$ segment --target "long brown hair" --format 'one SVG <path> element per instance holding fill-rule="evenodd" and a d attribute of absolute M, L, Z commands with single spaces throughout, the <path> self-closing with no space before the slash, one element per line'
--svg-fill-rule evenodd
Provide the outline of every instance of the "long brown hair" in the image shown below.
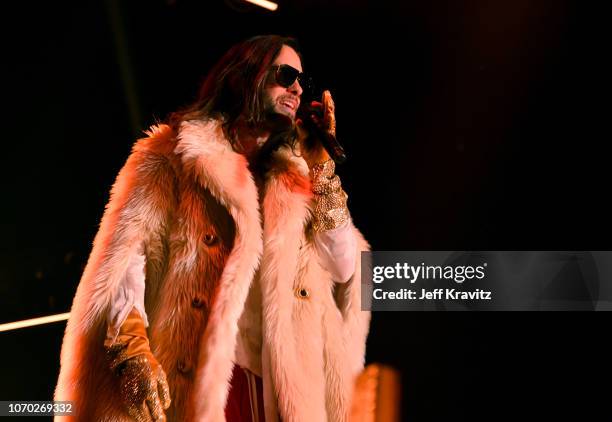
<path fill-rule="evenodd" d="M 202 120 L 208 118 L 221 118 L 224 122 L 224 129 L 234 148 L 238 147 L 234 138 L 234 130 L 239 119 L 251 127 L 255 127 L 265 122 L 266 117 L 264 99 L 264 90 L 268 71 L 284 45 L 291 47 L 300 55 L 299 49 L 296 39 L 275 35 L 263 35 L 248 39 L 232 47 L 215 65 L 206 77 L 200 89 L 197 100 L 183 109 L 171 114 L 169 120 L 170 125 L 177 130 L 182 121 L 191 120 Z"/>

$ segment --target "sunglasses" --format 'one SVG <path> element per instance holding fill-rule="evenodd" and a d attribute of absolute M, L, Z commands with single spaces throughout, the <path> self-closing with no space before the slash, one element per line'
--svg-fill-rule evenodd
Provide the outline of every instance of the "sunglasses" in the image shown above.
<path fill-rule="evenodd" d="M 311 78 L 307 76 L 302 72 L 295 68 L 291 66 L 286 64 L 280 65 L 275 65 L 271 68 L 274 72 L 276 82 L 282 87 L 287 88 L 294 84 L 296 80 L 297 80 L 304 91 L 312 89 L 312 82 Z"/>

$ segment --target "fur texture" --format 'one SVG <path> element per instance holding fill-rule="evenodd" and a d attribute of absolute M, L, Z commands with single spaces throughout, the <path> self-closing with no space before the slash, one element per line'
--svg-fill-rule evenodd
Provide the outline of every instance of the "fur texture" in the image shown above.
<path fill-rule="evenodd" d="M 318 420 L 345 421 L 353 380 L 362 367 L 370 314 L 360 311 L 359 258 L 354 279 L 333 295 L 334 284 L 326 271 L 320 267 L 308 235 L 310 216 L 310 188 L 304 161 L 284 149 L 276 153 L 274 171 L 266 177 L 262 214 L 259 210 L 258 192 L 244 156 L 233 151 L 217 121 L 183 123 L 177 137 L 165 124 L 153 128 L 144 139 L 138 141 L 114 185 L 85 270 L 75 296 L 62 347 L 60 374 L 54 399 L 75 401 L 76 420 L 116 421 L 129 420 L 117 395 L 117 381 L 108 368 L 103 349 L 109 303 L 122 279 L 131 254 L 143 244 L 146 256 L 146 307 L 150 325 L 148 329 L 152 350 L 167 374 L 173 402 L 167 414 L 170 421 L 222 421 L 235 355 L 238 324 L 252 280 L 259 267 L 262 296 L 263 363 L 267 419 L 274 420 L 277 406 L 284 421 Z M 309 300 L 296 298 L 295 288 L 302 287 L 310 290 Z M 367 250 L 367 243 L 355 228 L 360 250 Z"/>
<path fill-rule="evenodd" d="M 347 421 L 355 376 L 363 369 L 366 339 L 370 315 L 360 310 L 360 252 L 369 250 L 368 244 L 353 226 L 358 248 L 355 272 L 351 280 L 345 284 L 336 284 L 329 273 L 320 265 L 312 238 L 311 228 L 312 196 L 307 168 L 304 161 L 284 149 L 277 153 L 273 172 L 268 174 L 263 201 L 264 229 L 264 247 L 259 281 L 261 289 L 263 337 L 262 368 L 264 383 L 264 401 L 267 422 L 278 420 L 278 412 L 283 421 Z M 296 293 L 302 289 L 307 289 L 308 297 L 302 298 Z"/>

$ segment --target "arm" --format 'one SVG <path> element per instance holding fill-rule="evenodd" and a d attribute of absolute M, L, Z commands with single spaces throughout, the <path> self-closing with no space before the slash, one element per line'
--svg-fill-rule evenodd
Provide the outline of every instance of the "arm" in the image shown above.
<path fill-rule="evenodd" d="M 146 259 L 144 253 L 143 244 L 130 256 L 126 272 L 114 295 L 109 308 L 108 319 L 108 327 L 106 341 L 111 343 L 115 341 L 118 335 L 120 328 L 132 310 L 135 309 L 143 320 L 145 328 L 148 326 L 148 320 L 144 307 L 145 277 L 144 268 L 145 270 Z"/>
<path fill-rule="evenodd" d="M 158 420 L 164 416 L 163 410 L 168 408 L 171 400 L 165 373 L 151 352 L 146 331 L 148 323 L 144 305 L 145 277 L 144 269 L 146 260 L 142 246 L 130 256 L 127 270 L 110 304 L 107 333 L 104 345 L 111 370 L 119 377 L 120 394 L 130 416 L 139 421 Z"/>
<path fill-rule="evenodd" d="M 354 272 L 356 257 L 356 242 L 347 205 L 347 196 L 341 187 L 339 176 L 334 174 L 335 165 L 333 159 L 312 166 L 311 172 L 313 193 L 315 194 L 315 201 L 313 217 L 314 242 L 322 264 L 332 275 L 334 281 L 344 283 L 350 279 Z"/>
<path fill-rule="evenodd" d="M 305 130 L 302 122 L 298 122 L 298 135 L 303 146 L 304 158 L 309 167 L 314 197 L 313 219 L 314 241 L 323 266 L 331 273 L 334 281 L 341 283 L 347 282 L 353 276 L 356 260 L 356 247 L 357 243 L 347 206 L 347 195 L 341 187 L 340 178 L 335 173 L 335 163 L 321 143 Z M 312 107 L 322 111 L 322 119 L 315 114 L 310 116 L 314 123 L 325 131 L 335 135 L 336 122 L 335 115 L 335 106 L 329 91 L 324 91 L 322 99 L 323 103 L 311 102 Z"/>

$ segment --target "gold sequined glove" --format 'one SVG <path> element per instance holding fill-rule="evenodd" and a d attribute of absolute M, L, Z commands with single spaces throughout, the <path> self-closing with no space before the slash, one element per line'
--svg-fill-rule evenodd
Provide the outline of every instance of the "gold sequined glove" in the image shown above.
<path fill-rule="evenodd" d="M 349 214 L 347 206 L 347 195 L 342 188 L 339 177 L 335 173 L 335 162 L 330 159 L 322 163 L 315 164 L 311 169 L 312 188 L 315 202 L 313 220 L 313 229 L 318 232 L 337 228 L 349 219 Z"/>
<path fill-rule="evenodd" d="M 169 407 L 171 401 L 165 373 L 151 352 L 143 320 L 137 310 L 133 309 L 121 326 L 118 335 L 114 341 L 106 340 L 105 347 L 111 370 L 119 377 L 120 394 L 129 415 L 137 422 L 166 421 L 164 410 Z"/>

